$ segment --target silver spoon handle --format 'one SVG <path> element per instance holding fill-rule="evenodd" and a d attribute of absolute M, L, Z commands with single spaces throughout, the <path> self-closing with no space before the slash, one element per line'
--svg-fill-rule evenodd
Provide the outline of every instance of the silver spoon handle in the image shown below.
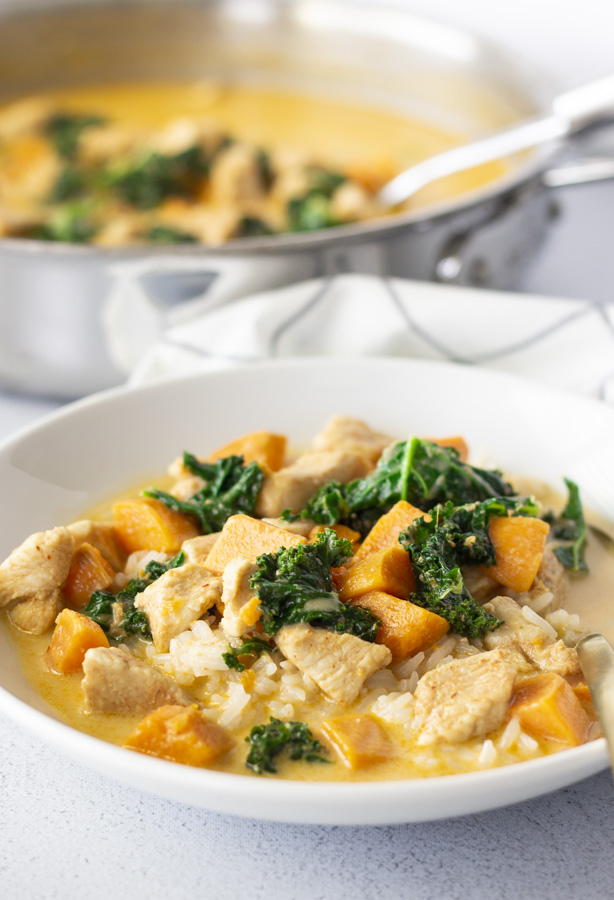
<path fill-rule="evenodd" d="M 581 666 L 587 683 L 590 689 L 595 708 L 607 741 L 610 755 L 611 763 L 614 769 L 614 651 L 603 635 L 597 634 L 590 634 L 580 639 L 577 645 L 577 650 Z"/>
<path fill-rule="evenodd" d="M 531 119 L 495 133 L 483 139 L 446 151 L 413 166 L 401 173 L 385 185 L 378 194 L 378 199 L 384 206 L 392 207 L 406 200 L 423 187 L 443 177 L 461 172 L 552 141 L 567 137 L 590 124 L 614 115 L 614 74 L 559 95 L 553 102 L 551 115 Z"/>

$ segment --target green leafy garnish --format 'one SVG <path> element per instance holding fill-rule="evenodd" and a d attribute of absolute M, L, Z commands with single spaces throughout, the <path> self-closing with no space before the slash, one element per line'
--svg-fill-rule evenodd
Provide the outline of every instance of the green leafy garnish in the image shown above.
<path fill-rule="evenodd" d="M 301 196 L 292 198 L 288 201 L 287 208 L 288 227 L 290 231 L 301 232 L 317 230 L 341 224 L 333 217 L 331 199 L 337 188 L 346 181 L 345 176 L 333 171 L 314 166 L 310 168 L 308 175 L 309 189 Z"/>
<path fill-rule="evenodd" d="M 244 216 L 241 220 L 238 227 L 236 237 L 251 237 L 273 235 L 274 231 L 263 219 L 252 216 Z"/>
<path fill-rule="evenodd" d="M 125 588 L 116 595 L 110 592 L 100 590 L 93 593 L 83 613 L 101 626 L 106 633 L 118 642 L 124 641 L 129 634 L 136 634 L 148 640 L 152 637 L 147 617 L 144 612 L 137 610 L 134 605 L 135 597 L 169 570 L 182 566 L 185 561 L 185 555 L 181 550 L 176 556 L 163 563 L 151 561 L 146 565 L 142 576 L 131 580 Z M 121 605 L 123 614 L 117 630 L 114 624 L 113 606 L 116 602 Z"/>
<path fill-rule="evenodd" d="M 262 614 L 261 623 L 268 634 L 273 635 L 285 625 L 306 622 L 341 633 L 349 633 L 368 641 L 374 641 L 381 623 L 369 610 L 345 604 L 340 601 L 333 582 L 331 568 L 341 566 L 353 553 L 351 541 L 337 537 L 334 531 L 328 529 L 317 536 L 316 542 L 281 549 L 276 553 L 260 555 L 257 560 L 257 569 L 250 579 L 250 586 L 259 598 Z"/>
<path fill-rule="evenodd" d="M 567 568 L 576 572 L 584 572 L 588 571 L 584 556 L 587 537 L 587 526 L 585 520 L 578 485 L 566 477 L 564 480 L 568 490 L 568 502 L 559 517 L 554 520 L 552 528 L 553 537 L 563 543 L 555 547 L 554 552 L 561 563 Z"/>
<path fill-rule="evenodd" d="M 198 520 L 203 534 L 213 533 L 221 530 L 225 522 L 230 516 L 240 513 L 251 515 L 254 510 L 260 489 L 264 480 L 264 473 L 256 461 L 245 465 L 243 456 L 228 456 L 211 463 L 200 462 L 194 455 L 186 452 L 183 456 L 183 464 L 191 473 L 200 477 L 206 482 L 205 487 L 185 501 L 179 500 L 167 492 L 156 489 L 150 489 L 143 492 L 145 496 L 160 500 L 170 509 L 193 516 Z"/>
<path fill-rule="evenodd" d="M 58 155 L 70 159 L 75 155 L 81 135 L 85 129 L 104 124 L 105 120 L 99 116 L 62 113 L 57 113 L 47 120 L 44 130 L 54 145 Z"/>
<path fill-rule="evenodd" d="M 192 234 L 182 230 L 161 225 L 157 225 L 149 229 L 143 236 L 146 241 L 150 243 L 161 244 L 174 244 L 197 243 L 199 239 Z"/>
<path fill-rule="evenodd" d="M 311 731 L 304 722 L 284 722 L 271 716 L 268 724 L 253 727 L 246 741 L 251 745 L 246 761 L 246 766 L 257 774 L 269 773 L 276 774 L 278 770 L 275 764 L 276 758 L 284 751 L 291 760 L 304 760 L 308 762 L 329 762 L 322 754 L 327 751 L 318 740 L 313 738 Z"/>
<path fill-rule="evenodd" d="M 498 516 L 516 515 L 535 516 L 539 510 L 533 498 L 492 498 L 483 501 L 455 507 L 452 502 L 437 506 L 429 516 L 419 518 L 399 536 L 400 543 L 409 552 L 417 585 L 417 592 L 410 597 L 412 602 L 446 619 L 455 633 L 471 638 L 479 638 L 503 624 L 499 619 L 485 611 L 472 597 L 463 581 L 461 565 L 492 565 L 496 563 L 496 554 L 488 529 L 491 519 Z"/>
<path fill-rule="evenodd" d="M 458 450 L 417 438 L 395 443 L 384 451 L 375 470 L 365 477 L 343 485 L 338 482 L 331 482 L 319 489 L 307 504 L 301 515 L 320 524 L 330 525 L 342 523 L 359 532 L 364 537 L 379 518 L 402 499 L 425 511 L 449 500 L 456 506 L 495 497 L 513 496 L 514 491 L 497 470 L 484 470 L 462 462 Z"/>
<path fill-rule="evenodd" d="M 81 196 L 86 191 L 86 181 L 84 176 L 80 169 L 73 165 L 68 165 L 64 169 L 56 181 L 49 199 L 49 203 L 63 203 Z"/>
<path fill-rule="evenodd" d="M 139 209 L 152 209 L 171 196 L 189 196 L 207 172 L 208 164 L 203 151 L 200 147 L 195 146 L 175 155 L 164 155 L 153 152 L 121 166 L 109 169 L 106 174 L 107 183 L 124 202 Z"/>
<path fill-rule="evenodd" d="M 221 656 L 229 669 L 234 669 L 240 672 L 245 671 L 245 665 L 240 661 L 239 657 L 244 656 L 252 656 L 259 658 L 262 653 L 270 653 L 274 649 L 268 642 L 256 637 L 251 637 L 243 640 L 242 644 L 238 647 L 233 647 L 229 645 L 228 651 Z"/>
<path fill-rule="evenodd" d="M 56 209 L 47 223 L 32 228 L 27 235 L 33 239 L 74 243 L 86 243 L 91 240 L 98 228 L 91 219 L 87 208 L 80 204 L 76 204 Z"/>

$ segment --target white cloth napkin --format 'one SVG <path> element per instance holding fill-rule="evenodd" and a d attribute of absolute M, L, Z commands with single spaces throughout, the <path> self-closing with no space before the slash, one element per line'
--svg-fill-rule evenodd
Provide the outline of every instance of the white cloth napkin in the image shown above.
<path fill-rule="evenodd" d="M 314 280 L 252 295 L 225 306 L 202 312 L 196 317 L 169 329 L 144 357 L 130 379 L 134 383 L 271 358 L 307 356 L 388 356 L 443 360 L 517 373 L 556 386 L 614 402 L 614 309 L 584 300 L 564 299 L 451 287 L 405 280 L 356 275 L 342 275 Z"/>

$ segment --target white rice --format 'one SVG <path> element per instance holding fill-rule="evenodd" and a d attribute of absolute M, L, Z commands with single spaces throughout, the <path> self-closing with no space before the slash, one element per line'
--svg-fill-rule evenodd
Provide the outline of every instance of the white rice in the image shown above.
<path fill-rule="evenodd" d="M 479 766 L 484 767 L 492 766 L 497 761 L 497 750 L 492 740 L 488 739 L 484 741 L 477 760 Z"/>
<path fill-rule="evenodd" d="M 501 750 L 507 750 L 517 742 L 521 732 L 521 728 L 519 720 L 513 716 L 507 725 L 498 741 L 498 748 Z"/>
<path fill-rule="evenodd" d="M 526 605 L 521 607 L 523 616 L 530 622 L 545 631 L 553 640 L 557 640 L 557 632 L 547 620 L 543 618 L 529 606 Z"/>

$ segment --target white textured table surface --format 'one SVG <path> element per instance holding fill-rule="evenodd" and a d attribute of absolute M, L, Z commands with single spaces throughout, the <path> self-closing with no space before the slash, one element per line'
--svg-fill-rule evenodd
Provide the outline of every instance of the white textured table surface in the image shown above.
<path fill-rule="evenodd" d="M 614 793 L 609 772 L 538 800 L 469 818 L 416 825 L 375 828 L 334 828 L 287 826 L 224 817 L 166 801 L 121 786 L 63 758 L 0 716 L 0 896 L 8 900 L 130 898 L 193 898 L 260 900 L 360 900 L 373 897 L 474 898 L 538 898 L 564 900 L 612 897 L 614 880 L 612 841 Z M 506 43 L 554 72 L 568 85 L 611 69 L 612 0 L 570 0 L 563 6 L 540 0 L 493 3 L 486 0 L 465 0 L 461 7 L 449 0 L 413 0 L 412 7 L 463 24 Z M 614 186 L 571 191 L 566 198 L 566 215 L 538 263 L 529 274 L 524 287 L 531 291 L 604 300 L 611 296 L 611 237 L 614 221 Z M 0 395 L 0 439 L 52 408 L 54 404 Z"/>

